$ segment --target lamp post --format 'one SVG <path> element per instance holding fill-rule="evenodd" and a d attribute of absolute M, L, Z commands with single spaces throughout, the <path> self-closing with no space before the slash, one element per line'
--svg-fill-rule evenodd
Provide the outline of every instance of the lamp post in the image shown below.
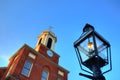
<path fill-rule="evenodd" d="M 86 72 L 90 74 L 93 74 L 91 75 L 80 73 L 80 75 L 88 78 L 94 80 L 105 80 L 105 77 L 102 75 L 112 70 L 111 54 L 110 43 L 106 40 L 99 34 L 95 31 L 94 27 L 89 24 L 86 24 L 84 28 L 83 27 L 83 32 L 80 37 L 79 39 L 74 42 L 74 46 L 76 53 L 80 66 L 81 69 Z M 107 66 L 107 68 L 104 72 L 102 69 L 104 67 Z"/>

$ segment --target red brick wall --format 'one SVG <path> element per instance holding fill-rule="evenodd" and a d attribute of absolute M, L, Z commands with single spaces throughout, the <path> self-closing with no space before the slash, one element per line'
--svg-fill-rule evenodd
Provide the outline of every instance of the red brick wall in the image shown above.
<path fill-rule="evenodd" d="M 54 62 L 58 64 L 59 60 L 59 55 L 58 55 L 53 51 L 51 50 L 53 53 L 54 54 L 52 58 L 49 57 L 46 53 L 49 48 L 48 48 L 41 44 L 39 48 L 39 51 L 37 52 L 41 53 L 45 56 L 50 59 Z"/>
<path fill-rule="evenodd" d="M 0 68 L 0 80 L 1 80 L 4 74 L 7 69 L 7 67 L 5 68 Z"/>
<path fill-rule="evenodd" d="M 10 68 L 11 64 L 15 63 L 14 64 L 13 68 L 10 73 L 10 74 L 14 74 L 19 75 L 22 79 L 23 80 L 39 80 L 41 79 L 42 71 L 43 69 L 47 69 L 49 72 L 49 80 L 57 80 L 58 74 L 58 69 L 60 69 L 65 73 L 65 77 L 64 75 L 63 80 L 67 80 L 67 73 L 68 75 L 67 71 L 66 71 L 58 66 L 58 64 L 57 64 L 59 60 L 59 56 L 54 52 L 54 56 L 51 58 L 47 56 L 46 52 L 47 48 L 43 46 L 41 46 L 40 53 L 37 52 L 27 46 L 23 46 L 25 47 L 23 48 L 19 51 L 17 55 L 19 57 L 14 61 L 10 61 L 9 65 L 10 64 L 8 68 Z M 32 61 L 33 63 L 32 69 L 29 77 L 27 77 L 21 74 L 21 72 L 23 68 L 25 61 L 28 60 L 28 59 Z M 34 60 L 30 58 L 29 57 L 28 55 L 30 51 L 32 53 L 37 56 L 36 57 Z M 6 75 L 7 73 L 9 69 L 6 71 Z M 3 80 L 4 80 L 5 76 L 4 76 Z M 42 57 L 41 55 L 42 53 Z"/>

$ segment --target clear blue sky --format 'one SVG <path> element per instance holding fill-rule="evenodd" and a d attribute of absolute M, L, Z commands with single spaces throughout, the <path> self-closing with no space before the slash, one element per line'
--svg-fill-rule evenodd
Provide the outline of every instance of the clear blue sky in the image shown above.
<path fill-rule="evenodd" d="M 59 64 L 70 71 L 68 78 L 68 80 L 90 80 L 85 78 L 78 75 L 79 72 L 82 72 L 79 67 L 78 61 L 75 52 L 73 45 L 73 42 L 78 39 L 82 32 L 82 29 L 86 23 L 88 23 L 94 26 L 97 32 L 98 32 L 104 37 L 111 43 L 112 53 L 113 70 L 105 75 L 107 79 L 108 80 L 116 80 L 120 79 L 120 74 L 119 76 L 120 68 L 120 52 L 119 48 L 120 42 L 120 2 L 119 0 L 0 0 L 0 66 L 7 66 L 9 57 L 11 56 L 25 43 L 34 48 L 36 44 L 37 40 L 37 36 L 44 30 L 48 29 L 50 25 L 55 27 L 51 30 L 56 34 L 58 40 L 55 46 L 55 51 L 61 56 L 60 59 Z"/>

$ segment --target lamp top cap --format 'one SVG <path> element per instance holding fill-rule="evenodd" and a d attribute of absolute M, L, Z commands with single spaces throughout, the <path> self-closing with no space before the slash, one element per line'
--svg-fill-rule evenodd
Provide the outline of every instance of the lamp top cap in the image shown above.
<path fill-rule="evenodd" d="M 87 23 L 83 29 L 83 32 L 88 32 L 86 31 L 94 30 L 94 27 L 91 25 Z"/>

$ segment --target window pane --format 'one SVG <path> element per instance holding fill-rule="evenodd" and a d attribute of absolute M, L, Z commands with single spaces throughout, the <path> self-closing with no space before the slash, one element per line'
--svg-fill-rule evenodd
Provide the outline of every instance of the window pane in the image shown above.
<path fill-rule="evenodd" d="M 44 71 L 43 69 L 42 76 L 41 80 L 47 80 L 48 78 L 48 73 L 45 69 Z"/>
<path fill-rule="evenodd" d="M 43 71 L 43 75 L 44 77 L 48 76 L 48 72 L 47 71 Z"/>
<path fill-rule="evenodd" d="M 42 77 L 42 79 L 40 80 L 48 80 Z"/>
<path fill-rule="evenodd" d="M 24 65 L 23 69 L 21 73 L 26 76 L 28 76 L 30 72 L 32 66 L 32 62 L 31 62 L 27 60 Z"/>
<path fill-rule="evenodd" d="M 28 76 L 29 72 L 29 70 L 28 70 L 24 68 L 23 67 L 22 74 L 25 74 L 23 75 Z"/>
<path fill-rule="evenodd" d="M 33 64 L 29 61 L 26 61 L 24 67 L 28 69 L 30 69 L 32 65 Z"/>

